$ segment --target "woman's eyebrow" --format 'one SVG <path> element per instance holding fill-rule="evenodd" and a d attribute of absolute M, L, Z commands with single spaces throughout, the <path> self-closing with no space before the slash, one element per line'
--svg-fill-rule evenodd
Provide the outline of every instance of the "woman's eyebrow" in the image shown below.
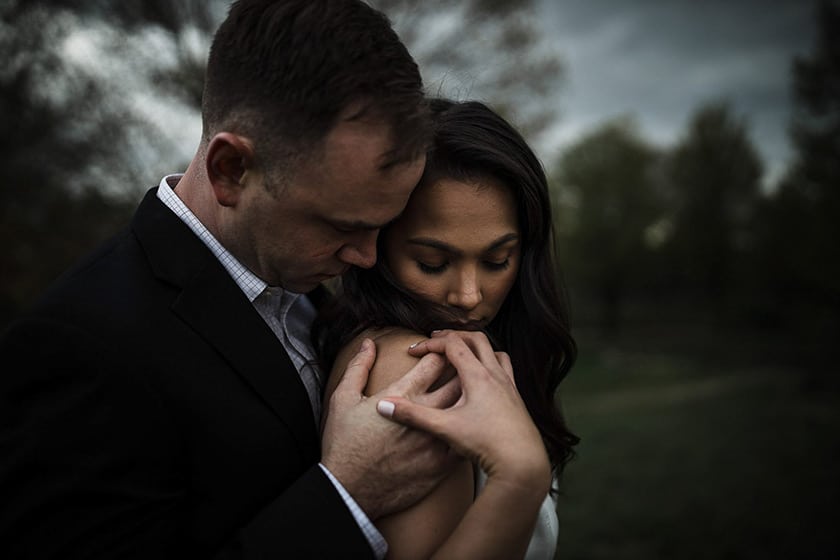
<path fill-rule="evenodd" d="M 491 243 L 485 250 L 487 252 L 492 251 L 501 247 L 513 241 L 518 241 L 520 236 L 516 233 L 509 233 L 500 237 L 496 240 Z"/>
<path fill-rule="evenodd" d="M 407 240 L 409 244 L 424 246 L 436 249 L 445 252 L 454 256 L 460 256 L 464 253 L 459 249 L 437 239 L 425 237 L 415 237 Z M 483 252 L 490 252 L 499 248 L 513 241 L 518 241 L 519 237 L 518 233 L 508 233 L 500 237 L 492 242 L 485 248 Z"/>

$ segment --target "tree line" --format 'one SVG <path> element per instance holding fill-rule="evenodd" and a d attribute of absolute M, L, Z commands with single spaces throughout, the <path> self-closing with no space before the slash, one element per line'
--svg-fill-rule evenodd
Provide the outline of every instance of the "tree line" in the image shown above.
<path fill-rule="evenodd" d="M 840 16 L 836 4 L 820 3 L 818 37 L 810 55 L 794 60 L 791 72 L 794 110 L 789 132 L 796 156 L 780 180 L 768 192 L 761 187 L 763 165 L 744 124 L 724 101 L 713 101 L 695 111 L 681 140 L 669 148 L 655 148 L 641 136 L 631 119 L 619 119 L 600 126 L 565 151 L 553 169 L 558 247 L 581 322 L 597 326 L 606 337 L 619 336 L 622 330 L 654 321 L 664 330 L 685 327 L 688 323 L 706 330 L 753 330 L 784 346 L 787 351 L 776 354 L 811 373 L 816 383 L 835 382 L 840 336 Z"/>

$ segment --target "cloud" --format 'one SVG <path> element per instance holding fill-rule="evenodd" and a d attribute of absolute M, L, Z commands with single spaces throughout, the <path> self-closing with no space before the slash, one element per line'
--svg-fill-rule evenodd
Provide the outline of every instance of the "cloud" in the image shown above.
<path fill-rule="evenodd" d="M 636 114 L 642 133 L 656 143 L 669 144 L 678 138 L 693 111 L 702 103 L 725 99 L 750 126 L 751 135 L 767 165 L 766 183 L 775 182 L 791 155 L 786 131 L 790 112 L 790 66 L 793 55 L 808 53 L 814 33 L 814 6 L 808 2 L 721 1 L 607 0 L 584 2 L 573 0 L 542 0 L 541 6 L 550 35 L 567 60 L 568 88 L 559 96 L 564 118 L 545 138 L 548 151 L 562 149 L 583 131 L 619 114 Z"/>

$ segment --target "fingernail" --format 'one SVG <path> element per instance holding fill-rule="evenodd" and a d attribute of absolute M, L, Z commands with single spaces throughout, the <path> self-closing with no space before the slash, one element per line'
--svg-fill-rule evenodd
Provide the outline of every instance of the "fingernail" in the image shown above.
<path fill-rule="evenodd" d="M 391 402 L 384 400 L 380 400 L 377 404 L 377 411 L 382 415 L 386 417 L 391 418 L 393 415 L 395 408 L 395 404 Z"/>
<path fill-rule="evenodd" d="M 409 346 L 409 350 L 410 350 L 416 347 L 420 344 L 420 341 L 414 343 Z"/>
<path fill-rule="evenodd" d="M 442 332 L 442 330 L 433 330 L 431 333 L 432 335 L 437 334 Z"/>
<path fill-rule="evenodd" d="M 362 351 L 366 351 L 370 349 L 372 343 L 370 339 L 366 338 L 362 341 L 362 342 L 360 350 Z"/>

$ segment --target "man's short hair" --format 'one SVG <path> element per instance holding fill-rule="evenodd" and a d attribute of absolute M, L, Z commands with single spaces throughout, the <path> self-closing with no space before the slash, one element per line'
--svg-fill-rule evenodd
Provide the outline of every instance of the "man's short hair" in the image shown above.
<path fill-rule="evenodd" d="M 394 151 L 390 156 L 392 162 L 410 160 L 424 152 L 429 135 L 421 76 L 416 64 L 392 28 L 386 16 L 358 0 L 238 0 L 231 7 L 228 15 L 215 34 L 208 61 L 202 107 L 204 140 L 223 130 L 248 136 L 254 141 L 257 165 L 267 170 L 287 168 L 316 150 L 334 125 L 339 114 L 352 103 L 362 103 L 362 117 L 381 119 L 393 128 Z"/>

